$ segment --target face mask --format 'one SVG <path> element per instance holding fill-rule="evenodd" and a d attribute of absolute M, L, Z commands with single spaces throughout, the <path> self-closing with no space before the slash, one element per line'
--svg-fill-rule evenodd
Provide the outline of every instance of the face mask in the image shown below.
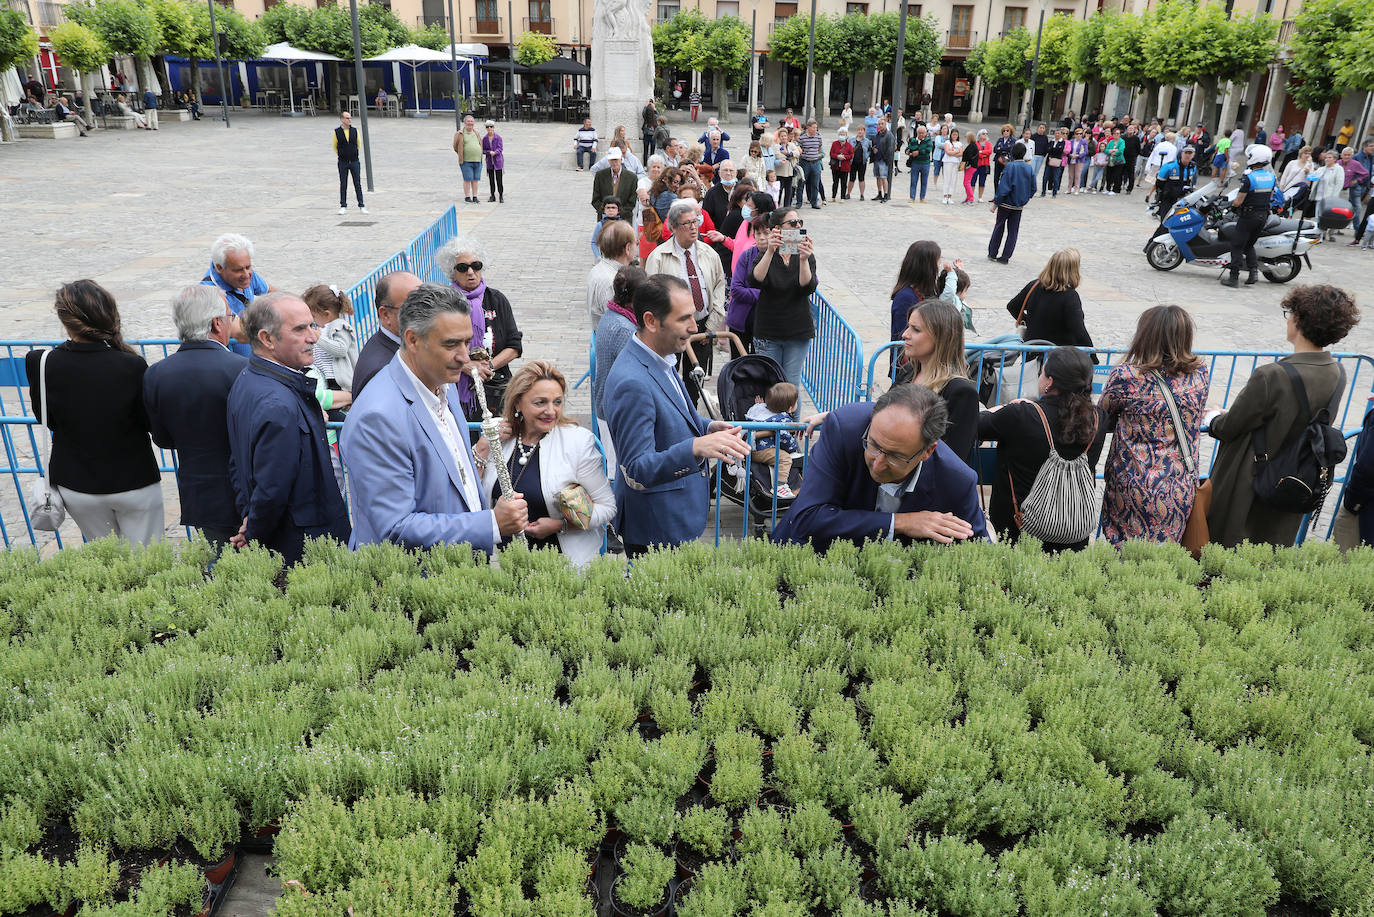
<path fill-rule="evenodd" d="M 745 206 L 741 208 L 741 218 L 746 221 L 750 219 L 752 215 L 752 210 L 749 206 Z"/>
<path fill-rule="evenodd" d="M 733 188 L 737 183 L 737 179 L 733 179 L 727 180 L 722 179 L 721 183 L 723 187 L 729 188 Z"/>

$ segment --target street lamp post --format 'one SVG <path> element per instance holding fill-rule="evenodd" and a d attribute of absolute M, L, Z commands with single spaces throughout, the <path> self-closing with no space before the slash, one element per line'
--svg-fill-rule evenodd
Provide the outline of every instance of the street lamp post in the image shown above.
<path fill-rule="evenodd" d="M 459 98 L 460 92 L 460 86 L 456 58 L 456 41 L 455 22 L 453 0 L 448 0 L 448 13 L 451 57 L 451 63 L 453 75 L 453 95 L 456 130 L 461 130 L 461 118 Z"/>
<path fill-rule="evenodd" d="M 229 89 L 226 80 L 214 9 L 215 4 L 214 0 L 207 0 L 209 11 L 210 22 L 212 29 L 212 37 L 216 58 L 217 68 L 221 83 L 222 115 L 226 128 L 230 128 L 227 100 Z M 199 83 L 197 79 L 192 85 L 198 87 Z"/>
<path fill-rule="evenodd" d="M 374 192 L 372 164 L 370 154 L 370 140 L 365 79 L 361 55 L 361 42 L 356 0 L 350 0 L 350 8 L 354 62 L 355 86 L 359 101 L 362 143 L 368 193 Z"/>
<path fill-rule="evenodd" d="M 814 77 L 813 69 L 814 65 L 815 35 L 817 8 L 816 0 L 811 0 L 810 27 L 805 85 L 806 95 L 806 116 L 804 120 L 809 121 L 814 115 L 814 88 L 812 84 Z"/>
<path fill-rule="evenodd" d="M 1038 64 L 1045 13 L 1045 8 L 1042 4 L 1040 12 L 1036 36 L 1036 41 L 1034 55 L 1031 70 L 1029 92 L 1024 128 L 1029 129 L 1032 121 L 1035 96 L 1035 86 L 1038 73 Z"/>
<path fill-rule="evenodd" d="M 905 100 L 905 90 L 903 76 L 903 62 L 906 26 L 909 7 L 907 0 L 899 0 L 901 7 L 899 13 L 899 27 L 891 88 L 891 95 L 897 108 L 904 108 Z"/>

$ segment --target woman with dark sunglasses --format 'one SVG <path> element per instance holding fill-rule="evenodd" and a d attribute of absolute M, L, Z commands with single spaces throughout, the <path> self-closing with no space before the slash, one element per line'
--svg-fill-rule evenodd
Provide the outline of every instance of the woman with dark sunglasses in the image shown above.
<path fill-rule="evenodd" d="M 474 362 L 482 376 L 488 406 L 494 415 L 500 413 L 505 391 L 511 377 L 510 364 L 522 354 L 522 334 L 514 318 L 511 304 L 505 295 L 486 284 L 483 274 L 486 265 L 482 248 L 475 239 L 460 236 L 448 241 L 436 255 L 436 262 L 470 303 L 473 331 L 471 349 L 484 348 L 489 356 L 487 360 Z M 458 383 L 459 397 L 469 420 L 481 420 L 481 412 L 471 377 L 465 373 Z"/>

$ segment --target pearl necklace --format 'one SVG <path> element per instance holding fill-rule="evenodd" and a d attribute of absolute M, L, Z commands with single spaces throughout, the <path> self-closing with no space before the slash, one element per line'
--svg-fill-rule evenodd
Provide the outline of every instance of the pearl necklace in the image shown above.
<path fill-rule="evenodd" d="M 527 449 L 522 441 L 517 440 L 518 462 L 521 466 L 527 465 L 531 457 L 538 447 L 538 441 Z"/>

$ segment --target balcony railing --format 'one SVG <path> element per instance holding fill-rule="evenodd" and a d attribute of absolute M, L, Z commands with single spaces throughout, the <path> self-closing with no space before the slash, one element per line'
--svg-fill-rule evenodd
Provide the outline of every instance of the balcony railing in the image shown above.
<path fill-rule="evenodd" d="M 498 35 L 503 34 L 502 21 L 500 17 L 490 18 L 469 17 L 469 31 L 476 35 Z"/>
<path fill-rule="evenodd" d="M 525 31 L 536 32 L 547 35 L 551 35 L 555 34 L 556 30 L 555 20 L 551 18 L 539 19 L 531 19 L 527 17 L 522 20 L 522 24 Z"/>
<path fill-rule="evenodd" d="M 1295 31 L 1295 19 L 1289 18 L 1283 20 L 1278 31 L 1278 41 L 1281 51 L 1288 49 Z"/>
<path fill-rule="evenodd" d="M 978 32 L 966 30 L 948 30 L 946 40 L 946 48 L 950 50 L 970 50 L 978 43 Z"/>
<path fill-rule="evenodd" d="M 448 19 L 445 13 L 435 15 L 422 15 L 416 17 L 416 27 L 419 29 L 424 29 L 431 25 L 438 25 L 442 27 L 447 31 L 448 27 Z"/>

